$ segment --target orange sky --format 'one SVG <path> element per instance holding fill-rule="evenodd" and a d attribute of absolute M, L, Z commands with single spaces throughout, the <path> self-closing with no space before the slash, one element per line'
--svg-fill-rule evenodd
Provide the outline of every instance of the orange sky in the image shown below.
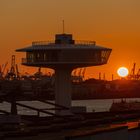
<path fill-rule="evenodd" d="M 10 60 L 12 54 L 16 54 L 19 59 L 21 54 L 19 54 L 14 52 L 15 49 L 24 47 L 29 44 L 33 41 L 38 40 L 50 40 L 54 39 L 54 34 L 58 33 L 62 33 L 62 20 L 65 20 L 65 29 L 67 33 L 72 33 L 76 40 L 94 40 L 100 45 L 108 47 L 113 49 L 112 53 L 109 60 L 107 64 L 103 66 L 93 67 L 87 69 L 86 74 L 87 77 L 98 77 L 98 72 L 106 73 L 106 78 L 111 79 L 112 72 L 115 76 L 117 69 L 121 66 L 125 66 L 131 69 L 134 62 L 138 63 L 137 64 L 137 69 L 140 68 L 140 4 L 140 0 L 0 0 L 0 41 L 1 45 L 0 50 L 0 64 L 3 64 Z M 29 68 L 25 68 L 23 69 L 20 65 L 20 70 L 23 71 L 29 70 Z M 20 61 L 18 58 L 18 63 Z"/>

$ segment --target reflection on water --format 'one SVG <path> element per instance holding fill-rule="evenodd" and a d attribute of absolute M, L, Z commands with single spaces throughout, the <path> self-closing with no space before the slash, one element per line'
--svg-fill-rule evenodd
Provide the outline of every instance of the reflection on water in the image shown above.
<path fill-rule="evenodd" d="M 95 110 L 95 112 L 109 111 L 109 110 L 113 102 L 119 102 L 123 99 L 105 99 L 103 100 L 87 100 L 73 101 L 72 104 L 73 105 L 77 106 L 84 105 L 87 107 L 87 111 L 89 112 L 93 112 L 91 111 Z M 133 101 L 140 101 L 140 98 L 126 98 L 125 100 L 128 102 Z"/>
<path fill-rule="evenodd" d="M 113 100 L 114 102 L 118 102 L 122 99 L 106 99 L 102 100 L 82 100 L 72 101 L 72 105 L 75 106 L 86 106 L 88 112 L 92 112 L 94 110 L 95 112 L 108 111 L 109 111 L 109 107 L 110 109 L 112 102 L 113 104 Z M 22 101 L 19 103 L 22 103 L 30 106 L 40 108 L 38 109 L 52 108 L 52 106 L 47 104 L 36 101 Z M 18 113 L 21 114 L 26 114 L 26 115 L 30 114 L 34 115 L 38 113 L 37 112 L 32 110 L 26 109 L 28 108 L 20 107 L 18 105 Z M 5 102 L 1 103 L 0 104 L 0 108 L 1 110 L 5 110 L 9 112 L 10 112 L 10 104 Z M 126 99 L 126 101 L 140 101 L 140 98 L 132 98 L 134 99 L 130 98 L 132 99 Z M 40 114 L 43 115 L 45 114 Z"/>

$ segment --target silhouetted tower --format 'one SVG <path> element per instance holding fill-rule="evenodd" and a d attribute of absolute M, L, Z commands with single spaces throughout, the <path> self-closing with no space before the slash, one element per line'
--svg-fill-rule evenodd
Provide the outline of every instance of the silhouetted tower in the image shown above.
<path fill-rule="evenodd" d="M 85 67 L 90 66 L 94 66 L 106 64 L 108 59 L 111 52 L 111 49 L 99 46 L 98 47 L 94 41 L 77 42 L 72 38 L 72 34 L 68 34 L 62 33 L 64 34 L 56 34 L 55 36 L 55 40 L 52 44 L 52 42 L 33 42 L 31 46 L 29 47 L 16 50 L 17 51 L 22 52 L 26 52 L 26 58 L 22 58 L 22 63 L 23 65 L 39 67 L 46 67 L 51 68 L 55 70 L 55 103 L 66 107 L 70 109 L 68 110 L 60 110 L 56 111 L 56 113 L 62 115 L 66 115 L 71 114 L 71 73 L 73 69 Z"/>
<path fill-rule="evenodd" d="M 15 55 L 12 55 L 11 66 L 10 73 L 15 74 L 15 65 L 16 67 L 15 60 Z"/>
<path fill-rule="evenodd" d="M 135 64 L 134 62 L 133 67 L 131 70 L 130 74 L 128 75 L 128 79 L 132 80 L 136 80 L 136 72 L 135 74 L 136 66 L 136 62 Z"/>
<path fill-rule="evenodd" d="M 15 79 L 19 79 L 20 77 L 18 69 L 18 66 L 15 61 L 15 55 L 12 55 L 11 62 L 11 66 L 9 71 L 7 71 L 7 73 L 5 77 L 7 79 L 11 80 Z M 5 69 L 4 68 L 4 70 L 5 70 Z"/>
<path fill-rule="evenodd" d="M 114 74 L 112 74 L 112 82 L 114 79 Z"/>
<path fill-rule="evenodd" d="M 140 69 L 139 67 L 137 74 L 136 75 L 136 79 L 139 80 L 140 76 Z"/>

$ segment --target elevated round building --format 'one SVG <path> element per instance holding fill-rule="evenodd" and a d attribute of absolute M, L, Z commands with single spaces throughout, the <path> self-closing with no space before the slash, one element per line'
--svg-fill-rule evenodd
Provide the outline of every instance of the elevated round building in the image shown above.
<path fill-rule="evenodd" d="M 22 58 L 22 64 L 28 66 L 42 67 L 46 67 L 51 68 L 55 70 L 55 103 L 66 107 L 70 109 L 68 110 L 60 110 L 56 111 L 57 114 L 64 115 L 70 114 L 71 104 L 71 73 L 73 69 L 81 67 L 94 66 L 106 64 L 110 55 L 112 49 L 99 46 L 98 47 L 94 41 L 77 41 L 73 40 L 72 35 L 73 34 L 56 34 L 54 42 L 32 42 L 32 45 L 28 47 L 20 49 L 15 50 L 21 52 L 26 52 L 26 58 Z"/>

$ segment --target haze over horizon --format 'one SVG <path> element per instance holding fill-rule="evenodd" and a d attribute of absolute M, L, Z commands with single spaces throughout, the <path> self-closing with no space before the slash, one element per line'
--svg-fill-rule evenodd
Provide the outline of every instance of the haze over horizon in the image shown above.
<path fill-rule="evenodd" d="M 106 65 L 94 67 L 87 68 L 86 73 L 86 77 L 93 77 L 97 78 L 99 72 L 106 73 L 107 79 L 111 79 L 111 75 L 114 74 L 117 78 L 117 70 L 119 67 L 124 66 L 131 69 L 135 61 L 137 64 L 137 69 L 140 68 L 140 58 L 139 54 L 140 50 L 140 41 L 139 43 L 140 35 L 140 0 L 105 0 L 107 1 L 99 0 L 59 0 L 6 0 L 0 0 L 0 20 L 1 18 L 0 27 L 0 41 L 1 45 L 0 58 L 0 64 L 2 65 L 8 61 L 10 64 L 11 56 L 12 54 L 16 54 L 18 63 L 21 62 L 20 58 L 23 57 L 23 53 L 19 54 L 14 51 L 18 48 L 22 48 L 32 43 L 32 41 L 45 40 L 53 40 L 56 33 L 62 33 L 62 20 L 65 19 L 65 32 L 73 34 L 74 40 L 94 40 L 99 45 L 107 47 L 112 48 L 112 52 L 108 62 Z M 24 72 L 25 70 L 32 72 L 32 69 L 24 67 Z M 21 67 L 20 65 L 20 71 L 22 71 L 23 67 Z"/>

